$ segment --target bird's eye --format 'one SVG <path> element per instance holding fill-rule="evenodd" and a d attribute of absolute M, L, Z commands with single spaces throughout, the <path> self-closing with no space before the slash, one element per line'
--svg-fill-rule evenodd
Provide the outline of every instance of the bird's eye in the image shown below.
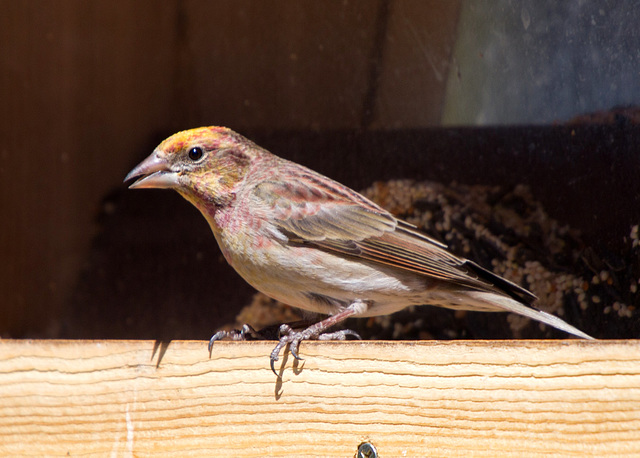
<path fill-rule="evenodd" d="M 195 162 L 201 160 L 204 154 L 204 153 L 201 147 L 193 147 L 188 151 L 188 155 L 189 159 Z"/>

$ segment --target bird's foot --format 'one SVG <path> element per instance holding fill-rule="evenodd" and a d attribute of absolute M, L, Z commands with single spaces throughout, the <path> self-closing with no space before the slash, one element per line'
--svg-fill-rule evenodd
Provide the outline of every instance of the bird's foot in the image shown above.
<path fill-rule="evenodd" d="M 257 331 L 246 323 L 240 330 L 222 331 L 217 332 L 211 337 L 208 348 L 210 355 L 215 342 L 226 338 L 236 341 L 245 340 L 263 340 L 278 339 L 278 343 L 270 355 L 270 365 L 273 372 L 278 376 L 275 367 L 275 362 L 279 360 L 279 352 L 288 345 L 291 353 L 296 360 L 301 360 L 298 351 L 300 343 L 304 340 L 344 340 L 350 335 L 360 340 L 359 335 L 354 331 L 348 329 L 332 332 L 324 332 L 329 328 L 343 321 L 351 316 L 363 313 L 370 304 L 363 301 L 355 301 L 338 313 L 328 317 L 323 320 L 310 325 L 304 321 L 288 324 L 283 324 L 278 327 L 272 326 Z"/>
<path fill-rule="evenodd" d="M 225 330 L 216 332 L 210 339 L 208 347 L 209 353 L 211 354 L 213 346 L 215 342 L 224 339 L 229 339 L 235 341 L 262 340 L 266 340 L 268 338 L 263 331 L 257 331 L 248 324 L 244 324 L 240 329 L 228 330 L 230 331 Z"/>
<path fill-rule="evenodd" d="M 275 367 L 275 362 L 279 360 L 279 353 L 285 346 L 289 345 L 289 350 L 292 356 L 297 360 L 302 360 L 298 353 L 300 343 L 304 340 L 344 340 L 349 336 L 353 336 L 360 340 L 361 338 L 355 331 L 347 329 L 328 333 L 323 332 L 326 328 L 323 321 L 310 326 L 305 329 L 296 331 L 286 324 L 280 325 L 280 340 L 271 353 L 270 358 L 270 365 L 273 372 L 278 376 Z"/>
<path fill-rule="evenodd" d="M 348 335 L 352 335 L 359 339 L 361 338 L 357 333 L 351 330 L 343 330 L 329 333 L 325 333 L 326 330 L 352 316 L 364 313 L 367 309 L 370 303 L 363 301 L 357 300 L 336 314 L 328 317 L 302 330 L 294 331 L 292 327 L 287 325 L 280 326 L 280 338 L 278 343 L 270 355 L 270 365 L 273 372 L 278 376 L 275 370 L 275 362 L 278 361 L 280 350 L 289 344 L 289 350 L 296 360 L 300 360 L 298 353 L 299 345 L 301 341 L 314 339 L 319 340 L 345 340 Z"/>
<path fill-rule="evenodd" d="M 297 329 L 307 326 L 311 323 L 307 321 L 298 321 L 282 325 L 281 324 L 271 325 L 256 331 L 250 324 L 244 324 L 240 329 L 226 330 L 216 332 L 210 339 L 208 347 L 209 353 L 211 354 L 214 343 L 221 340 L 226 339 L 234 341 L 274 340 L 279 340 L 281 335 L 280 329 L 284 326 Z"/>

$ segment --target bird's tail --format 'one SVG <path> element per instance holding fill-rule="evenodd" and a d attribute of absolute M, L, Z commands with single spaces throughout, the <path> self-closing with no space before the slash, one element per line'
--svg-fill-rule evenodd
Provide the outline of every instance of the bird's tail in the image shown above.
<path fill-rule="evenodd" d="M 555 316 L 545 312 L 519 302 L 509 297 L 491 292 L 477 291 L 473 291 L 468 294 L 483 305 L 493 305 L 496 311 L 512 312 L 543 323 L 578 337 L 591 340 L 595 339 L 559 318 Z"/>

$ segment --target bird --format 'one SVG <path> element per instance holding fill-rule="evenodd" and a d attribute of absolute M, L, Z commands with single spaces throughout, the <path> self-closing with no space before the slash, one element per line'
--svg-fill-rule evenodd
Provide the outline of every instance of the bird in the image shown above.
<path fill-rule="evenodd" d="M 275 155 L 229 128 L 210 126 L 181 131 L 169 137 L 127 175 L 124 181 L 136 180 L 128 187 L 132 189 L 150 188 L 173 189 L 198 209 L 207 221 L 227 263 L 255 289 L 280 302 L 328 317 L 300 329 L 284 324 L 279 328 L 278 343 L 270 354 L 271 370 L 285 345 L 296 359 L 300 359 L 299 346 L 304 339 L 343 340 L 350 335 L 360 337 L 349 329 L 329 333 L 330 328 L 350 317 L 367 317 L 391 314 L 412 305 L 428 305 L 460 310 L 516 313 L 584 339 L 594 338 L 561 319 L 535 307 L 536 296 L 524 288 L 495 274 L 472 261 L 451 253 L 444 244 L 397 217 L 354 190 L 308 168 Z M 248 324 L 240 330 L 220 331 L 212 336 L 209 347 L 222 338 L 238 340 L 261 335 Z"/>

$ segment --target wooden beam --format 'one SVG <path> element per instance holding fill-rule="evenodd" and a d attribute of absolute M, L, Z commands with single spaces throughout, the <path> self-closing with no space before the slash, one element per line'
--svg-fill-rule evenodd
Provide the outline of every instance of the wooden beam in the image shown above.
<path fill-rule="evenodd" d="M 305 360 L 296 364 L 289 355 L 276 364 L 283 379 L 279 379 L 270 371 L 268 358 L 273 342 L 217 342 L 210 358 L 204 341 L 60 341 L 0 340 L 0 455 L 66 455 L 89 454 L 121 456 L 155 453 L 227 456 L 354 456 L 359 444 L 367 440 L 376 446 L 380 456 L 576 456 L 640 455 L 640 341 L 583 341 L 305 342 L 300 349 Z"/>

